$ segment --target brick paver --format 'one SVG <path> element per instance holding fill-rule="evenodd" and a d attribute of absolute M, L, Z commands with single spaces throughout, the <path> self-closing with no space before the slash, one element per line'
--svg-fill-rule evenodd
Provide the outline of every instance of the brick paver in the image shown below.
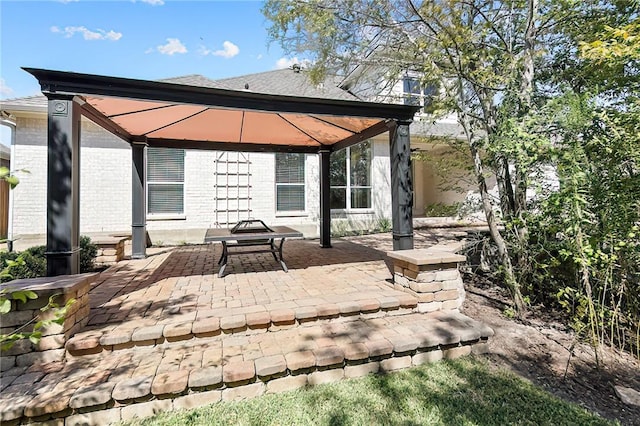
<path fill-rule="evenodd" d="M 259 358 L 255 360 L 255 364 L 256 374 L 261 377 L 274 375 L 284 373 L 286 370 L 287 366 L 285 358 L 283 355 L 273 355 L 271 356 Z"/>
<path fill-rule="evenodd" d="M 155 376 L 151 386 L 151 391 L 153 395 L 181 394 L 187 389 L 189 374 L 189 370 L 179 370 L 171 372 L 162 373 Z"/>
<path fill-rule="evenodd" d="M 392 275 L 384 260 L 391 238 L 376 250 L 355 242 L 336 240 L 332 250 L 318 248 L 317 241 L 289 241 L 284 249 L 290 273 L 282 271 L 269 254 L 231 257 L 225 278 L 216 276 L 220 246 L 195 246 L 181 247 L 143 259 L 121 262 L 101 274 L 90 293 L 92 325 L 67 343 L 67 348 L 75 354 L 59 362 L 19 366 L 3 372 L 0 411 L 3 421 L 18 418 L 27 410 L 33 416 L 62 412 L 68 407 L 91 411 L 75 415 L 70 424 L 101 418 L 90 407 L 117 407 L 103 412 L 109 419 L 128 418 L 139 408 L 145 413 L 167 408 L 166 400 L 144 402 L 157 395 L 174 397 L 174 408 L 198 405 L 197 394 L 210 395 L 206 400 L 235 399 L 351 377 L 381 370 L 391 370 L 442 358 L 459 356 L 470 352 L 470 346 L 456 346 L 460 342 L 485 342 L 491 331 L 463 315 L 442 313 L 418 314 L 416 297 L 395 289 L 386 282 Z M 133 404 L 121 409 L 115 400 Z M 447 345 L 444 353 L 437 345 Z"/>
<path fill-rule="evenodd" d="M 223 367 L 223 379 L 225 383 L 232 383 L 239 382 L 252 379 L 255 375 L 255 367 L 254 362 L 250 361 L 238 361 L 236 362 L 231 362 L 227 364 Z"/>

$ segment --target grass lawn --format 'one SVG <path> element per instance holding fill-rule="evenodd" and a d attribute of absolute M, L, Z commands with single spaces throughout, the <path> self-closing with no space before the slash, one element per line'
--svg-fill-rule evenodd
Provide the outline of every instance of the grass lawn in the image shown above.
<path fill-rule="evenodd" d="M 224 402 L 193 410 L 164 413 L 159 416 L 127 424 L 158 425 L 424 425 L 606 425 L 616 424 L 590 413 L 578 406 L 561 400 L 509 372 L 492 370 L 484 361 L 468 358 L 431 364 L 396 373 L 372 376 L 275 395 L 268 395 L 251 400 L 232 403 Z"/>

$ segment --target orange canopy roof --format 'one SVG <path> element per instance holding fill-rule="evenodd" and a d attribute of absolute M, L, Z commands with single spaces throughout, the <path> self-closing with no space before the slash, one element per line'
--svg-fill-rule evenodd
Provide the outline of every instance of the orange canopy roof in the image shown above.
<path fill-rule="evenodd" d="M 48 96 L 71 95 L 82 104 L 82 113 L 103 127 L 130 142 L 144 142 L 150 145 L 183 148 L 238 150 L 283 150 L 307 152 L 316 152 L 321 149 L 339 149 L 387 131 L 395 120 L 410 121 L 418 107 L 339 100 L 270 95 L 245 91 L 237 91 L 144 80 L 138 80 L 36 69 L 25 69 L 39 79 L 43 92 Z"/>

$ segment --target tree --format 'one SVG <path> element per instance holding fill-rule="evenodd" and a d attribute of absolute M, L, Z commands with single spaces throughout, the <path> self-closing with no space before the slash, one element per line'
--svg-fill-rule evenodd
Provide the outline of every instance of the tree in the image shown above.
<path fill-rule="evenodd" d="M 268 0 L 262 11 L 272 23 L 269 29 L 272 38 L 281 42 L 284 50 L 308 55 L 313 61 L 311 75 L 316 78 L 330 72 L 348 74 L 358 67 L 384 67 L 384 80 L 391 81 L 399 78 L 408 71 L 416 71 L 423 76 L 422 85 L 436 85 L 440 91 L 431 109 L 456 113 L 466 135 L 491 236 L 497 247 L 505 283 L 510 291 L 518 314 L 526 308 L 512 262 L 512 254 L 498 225 L 493 201 L 488 192 L 485 176 L 487 165 L 496 173 L 502 218 L 519 241 L 527 236 L 524 215 L 530 162 L 526 150 L 536 150 L 536 146 L 522 146 L 511 138 L 504 137 L 514 117 L 524 117 L 531 107 L 534 84 L 534 60 L 540 53 L 538 41 L 549 22 L 541 20 L 539 0 L 512 1 L 468 0 L 449 0 L 419 3 L 410 0 L 362 1 L 347 0 L 335 1 L 312 0 L 302 1 Z"/>
<path fill-rule="evenodd" d="M 554 156 L 561 183 L 560 189 L 541 205 L 544 215 L 539 215 L 537 239 L 547 244 L 545 252 L 540 250 L 537 280 L 556 290 L 560 300 L 572 313 L 574 328 L 595 345 L 607 343 L 621 347 L 636 347 L 640 357 L 640 267 L 640 242 L 639 236 L 640 214 L 640 134 L 636 131 L 640 117 L 640 103 L 636 95 L 640 90 L 640 25 L 637 2 L 619 2 L 612 4 L 602 2 L 590 4 L 582 9 L 571 24 L 563 25 L 560 35 L 566 46 L 574 46 L 572 54 L 559 51 L 549 57 L 549 69 L 565 70 L 555 75 L 547 72 L 546 83 L 557 95 L 548 104 L 545 119 L 548 129 L 553 128 L 556 143 Z"/>
<path fill-rule="evenodd" d="M 573 325 L 580 335 L 587 331 L 594 346 L 605 340 L 624 348 L 626 336 L 640 336 L 640 230 L 640 136 L 636 130 L 640 119 L 639 82 L 639 2 L 621 0 L 505 0 L 441 0 L 420 2 L 411 0 L 314 0 L 296 1 L 268 0 L 262 10 L 271 23 L 269 33 L 286 50 L 312 59 L 311 77 L 319 80 L 324 74 L 334 73 L 362 79 L 372 74 L 380 79 L 366 82 L 369 88 L 382 87 L 380 81 L 393 82 L 412 70 L 423 77 L 421 84 L 440 88 L 430 108 L 433 114 L 455 112 L 464 129 L 492 239 L 497 246 L 500 268 L 518 314 L 526 310 L 523 293 L 535 300 L 569 307 Z M 557 171 L 559 187 L 528 200 L 527 193 L 539 190 L 534 175 L 544 165 Z M 499 192 L 497 201 L 488 196 L 485 170 L 495 173 Z M 497 226 L 501 219 L 504 231 Z"/>

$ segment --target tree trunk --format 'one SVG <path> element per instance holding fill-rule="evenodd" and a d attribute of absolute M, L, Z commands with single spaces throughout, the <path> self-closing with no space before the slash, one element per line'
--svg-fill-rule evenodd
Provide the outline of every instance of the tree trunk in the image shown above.
<path fill-rule="evenodd" d="M 526 310 L 526 305 L 522 296 L 519 284 L 515 276 L 508 248 L 504 239 L 499 231 L 495 216 L 492 202 L 489 194 L 487 188 L 486 180 L 484 176 L 483 164 L 468 117 L 463 111 L 459 111 L 459 120 L 464 130 L 473 160 L 475 173 L 484 211 L 491 236 L 498 249 L 498 253 L 499 261 L 503 269 L 505 283 L 511 294 L 517 316 L 523 315 Z M 464 95 L 461 87 L 459 95 L 461 97 L 464 106 Z"/>
<path fill-rule="evenodd" d="M 484 177 L 482 161 L 478 150 L 473 142 L 469 143 L 470 148 L 474 163 L 474 170 L 477 178 L 483 206 L 484 211 L 491 236 L 497 247 L 499 260 L 503 268 L 505 283 L 511 294 L 513 300 L 517 315 L 520 316 L 526 311 L 526 305 L 523 299 L 519 284 L 515 276 L 507 246 L 504 239 L 500 233 L 496 221 L 492 204 L 487 189 L 486 181 Z"/>

